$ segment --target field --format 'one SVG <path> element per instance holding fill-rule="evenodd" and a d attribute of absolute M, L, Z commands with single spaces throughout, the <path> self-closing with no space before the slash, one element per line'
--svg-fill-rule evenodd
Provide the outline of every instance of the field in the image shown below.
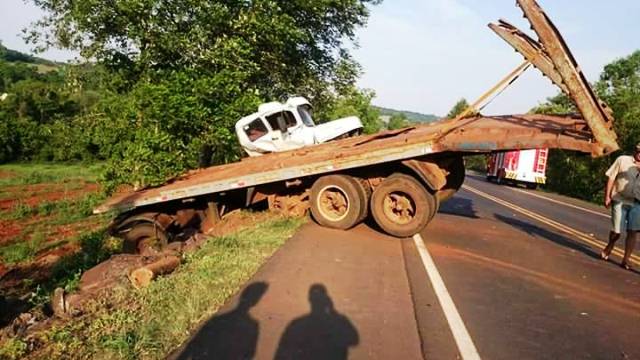
<path fill-rule="evenodd" d="M 73 353 L 75 358 L 162 358 L 180 343 L 201 320 L 214 313 L 305 220 L 291 219 L 268 213 L 238 212 L 223 220 L 214 237 L 209 238 L 198 251 L 182 255 L 181 266 L 172 274 L 161 278 L 146 289 L 136 290 L 129 286 L 113 288 L 110 296 L 94 300 L 82 315 L 63 319 L 53 317 L 48 307 L 51 292 L 61 286 L 68 294 L 76 289 L 83 272 L 121 250 L 121 242 L 104 233 L 110 216 L 91 216 L 91 208 L 104 199 L 97 181 L 101 165 L 2 165 L 0 170 L 0 308 L 2 319 L 0 334 L 0 359 L 37 358 L 57 358 Z M 15 332 L 15 320 L 27 311 L 35 323 Z"/>
<path fill-rule="evenodd" d="M 104 198 L 97 183 L 97 178 L 101 165 L 81 165 L 20 164 L 0 166 L 0 301 L 6 303 L 0 317 L 3 326 L 17 312 L 24 311 L 45 300 L 33 298 L 34 292 L 43 294 L 53 286 L 64 285 L 78 273 L 98 259 L 89 259 L 82 246 L 91 238 L 100 238 L 107 221 L 105 217 L 90 216 L 92 208 Z M 83 256 L 88 258 L 82 264 L 76 259 Z"/>

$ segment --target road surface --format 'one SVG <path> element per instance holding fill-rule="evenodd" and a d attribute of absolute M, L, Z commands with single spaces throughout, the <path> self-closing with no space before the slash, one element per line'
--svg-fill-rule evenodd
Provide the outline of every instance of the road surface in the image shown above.
<path fill-rule="evenodd" d="M 205 321 L 188 342 L 169 357 L 175 359 L 235 358 L 280 359 L 549 359 L 640 359 L 640 273 L 625 271 L 618 267 L 619 256 L 613 256 L 610 262 L 600 261 L 598 254 L 608 233 L 609 219 L 605 209 L 559 196 L 491 184 L 478 177 L 468 176 L 463 189 L 441 208 L 439 215 L 419 237 L 399 240 L 383 235 L 365 224 L 346 232 L 322 228 L 312 223 L 308 224 L 268 261 L 240 293 L 213 317 Z M 637 251 L 633 266 L 640 268 Z"/>

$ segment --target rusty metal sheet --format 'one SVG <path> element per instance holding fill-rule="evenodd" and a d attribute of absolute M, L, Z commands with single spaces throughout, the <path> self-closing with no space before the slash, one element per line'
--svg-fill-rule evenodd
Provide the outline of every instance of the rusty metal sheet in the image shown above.
<path fill-rule="evenodd" d="M 572 94 L 564 83 L 561 74 L 556 70 L 555 66 L 541 44 L 511 24 L 504 20 L 499 20 L 497 24 L 488 24 L 491 29 L 508 43 L 528 61 L 538 69 L 566 94 L 571 98 Z M 596 98 L 600 106 L 605 112 L 610 122 L 613 122 L 613 118 L 610 113 L 611 111 L 606 104 L 598 98 Z"/>
<path fill-rule="evenodd" d="M 509 116 L 476 117 L 460 120 L 455 129 L 441 138 L 440 131 L 450 125 L 450 119 L 416 127 L 389 136 L 371 135 L 346 139 L 286 152 L 269 154 L 258 157 L 244 159 L 243 161 L 190 172 L 160 187 L 130 193 L 118 194 L 96 209 L 94 213 L 102 213 L 111 210 L 124 211 L 142 206 L 275 182 L 395 161 L 412 159 L 435 153 L 450 151 L 473 153 L 484 153 L 496 150 L 508 150 L 538 148 L 559 148 L 591 153 L 597 145 L 592 141 L 593 137 L 584 120 L 567 116 L 527 115 L 507 115 Z"/>
<path fill-rule="evenodd" d="M 557 72 L 553 63 L 543 48 L 541 44 L 511 24 L 503 20 L 499 20 L 498 24 L 488 24 L 491 29 L 519 52 L 527 60 L 547 77 L 566 94 L 570 97 L 570 93 L 563 81 L 562 76 Z"/>
<path fill-rule="evenodd" d="M 519 6 L 537 34 L 546 53 L 560 75 L 571 97 L 584 117 L 599 145 L 594 148 L 594 156 L 608 154 L 619 149 L 616 141 L 617 137 L 613 129 L 613 117 L 607 108 L 603 108 L 602 103 L 596 96 L 560 33 L 547 15 L 535 0 L 516 0 Z"/>

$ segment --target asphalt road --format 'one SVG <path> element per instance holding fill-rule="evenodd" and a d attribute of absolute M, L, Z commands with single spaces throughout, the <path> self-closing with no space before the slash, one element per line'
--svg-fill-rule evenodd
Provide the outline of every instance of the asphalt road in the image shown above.
<path fill-rule="evenodd" d="M 456 359 L 640 359 L 640 273 L 626 271 L 617 266 L 620 257 L 614 256 L 610 262 L 600 261 L 598 254 L 608 233 L 609 219 L 604 209 L 572 199 L 488 183 L 479 177 L 468 176 L 463 189 L 442 207 L 437 217 L 420 236 L 402 240 L 387 237 L 365 225 L 343 232 L 308 224 L 268 261 L 242 291 L 211 319 L 207 319 L 183 347 L 169 357 L 179 359 L 218 358 L 299 359 Z"/>

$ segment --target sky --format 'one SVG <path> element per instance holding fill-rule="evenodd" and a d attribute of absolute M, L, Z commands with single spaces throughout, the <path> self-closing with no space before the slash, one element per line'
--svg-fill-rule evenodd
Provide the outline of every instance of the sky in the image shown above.
<path fill-rule="evenodd" d="M 358 31 L 358 47 L 352 52 L 364 69 L 358 86 L 375 90 L 377 97 L 373 100 L 376 105 L 444 116 L 460 97 L 472 102 L 522 62 L 522 58 L 485 25 L 502 17 L 526 32 L 530 29 L 514 0 L 385 0 L 382 4 L 371 8 L 371 15 L 368 25 Z M 604 65 L 640 49 L 640 26 L 637 19 L 640 14 L 640 0 L 538 0 L 565 38 L 589 81 L 596 81 Z M 532 67 L 515 83 L 482 111 L 486 114 L 523 113 L 557 93 L 557 88 Z M 43 15 L 38 9 L 22 0 L 0 0 L 0 41 L 9 48 L 29 52 L 30 48 L 19 35 L 22 29 Z M 72 59 L 74 54 L 66 51 L 52 50 L 40 56 L 60 61 Z"/>
<path fill-rule="evenodd" d="M 515 0 L 386 0 L 383 4 L 372 8 L 368 26 L 359 32 L 359 48 L 354 54 L 365 70 L 359 86 L 376 90 L 377 97 L 373 102 L 378 105 L 444 116 L 462 96 L 472 102 L 524 61 L 509 45 L 491 31 L 486 25 L 501 18 L 505 19 L 531 35 L 528 22 L 522 16 L 521 10 L 515 6 Z M 537 0 L 562 33 L 589 81 L 596 81 L 605 64 L 640 49 L 640 0 Z M 523 113 L 558 92 L 556 88 L 534 68 L 530 69 L 484 110 L 485 114 Z"/>

